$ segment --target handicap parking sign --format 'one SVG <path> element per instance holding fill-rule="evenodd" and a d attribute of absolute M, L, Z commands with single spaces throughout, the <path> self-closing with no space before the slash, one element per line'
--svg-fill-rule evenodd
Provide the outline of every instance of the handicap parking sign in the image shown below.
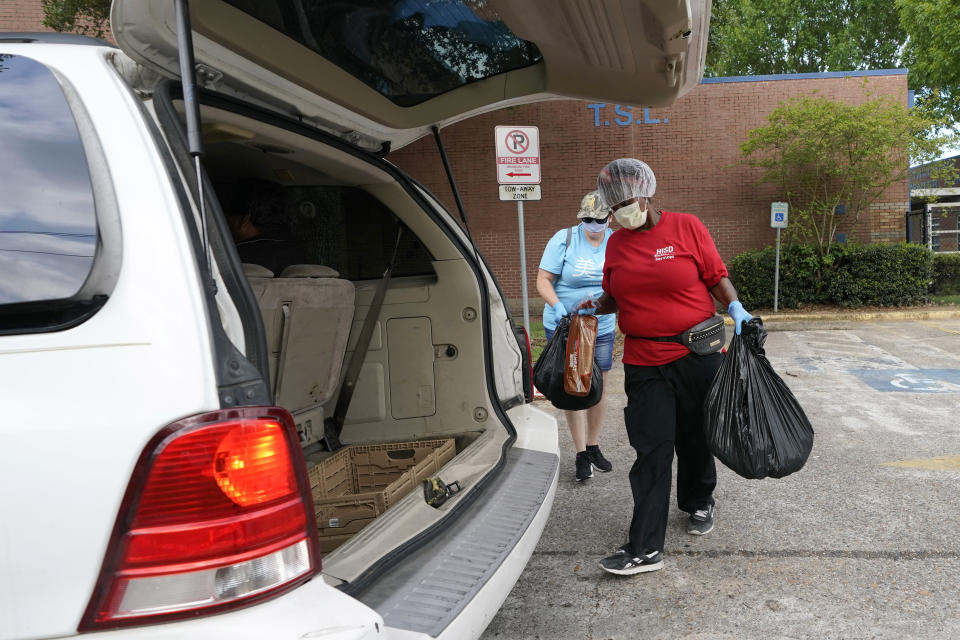
<path fill-rule="evenodd" d="M 788 225 L 788 203 L 784 202 L 773 202 L 771 205 L 771 228 L 786 228 Z"/>

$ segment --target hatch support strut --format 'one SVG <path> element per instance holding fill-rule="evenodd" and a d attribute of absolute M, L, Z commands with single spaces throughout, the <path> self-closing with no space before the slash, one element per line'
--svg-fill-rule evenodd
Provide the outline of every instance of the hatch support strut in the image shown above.
<path fill-rule="evenodd" d="M 481 263 L 478 254 L 478 250 L 472 236 L 462 200 L 456 183 L 452 171 L 440 134 L 439 129 L 435 124 L 431 128 L 441 159 L 446 174 L 461 218 L 463 222 L 465 231 L 474 253 L 474 257 L 479 267 Z"/>
<path fill-rule="evenodd" d="M 212 289 L 215 287 L 212 271 L 212 259 L 210 246 L 200 158 L 204 153 L 202 144 L 199 103 L 197 97 L 194 55 L 188 0 L 174 0 L 176 16 L 179 65 L 187 126 L 188 150 L 194 161 L 198 192 L 198 205 L 200 209 L 202 244 L 206 268 L 206 286 Z"/>
<path fill-rule="evenodd" d="M 453 176 L 451 167 L 446 154 L 444 146 L 441 139 L 438 127 L 433 124 L 432 130 L 445 172 L 447 176 L 460 216 L 463 221 L 468 234 L 470 236 L 469 225 L 459 191 Z"/>
<path fill-rule="evenodd" d="M 188 0 L 174 0 L 178 52 L 182 91 L 187 125 L 187 151 L 193 162 L 196 180 L 196 201 L 200 214 L 201 249 L 203 256 L 200 268 L 203 291 L 207 299 L 207 307 L 210 317 L 215 373 L 221 407 L 263 405 L 273 402 L 265 380 L 268 374 L 252 364 L 245 354 L 239 351 L 227 335 L 222 324 L 216 302 L 217 284 L 213 274 L 213 258 L 208 225 L 208 216 L 203 185 L 203 174 L 201 160 L 203 153 L 201 122 L 196 80 L 195 63 Z"/>

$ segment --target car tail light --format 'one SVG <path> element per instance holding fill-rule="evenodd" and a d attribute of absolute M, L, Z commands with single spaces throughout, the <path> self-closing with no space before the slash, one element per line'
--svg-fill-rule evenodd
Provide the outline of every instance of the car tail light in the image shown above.
<path fill-rule="evenodd" d="M 534 390 L 533 377 L 533 369 L 532 352 L 529 337 L 524 326 L 515 326 L 515 335 L 521 350 L 522 360 L 521 364 L 524 369 L 523 391 L 526 402 L 532 402 Z"/>
<path fill-rule="evenodd" d="M 265 599 L 299 585 L 320 570 L 315 522 L 305 466 L 291 414 L 277 407 L 247 407 L 209 413 L 184 419 L 163 429 L 144 449 L 132 475 L 118 516 L 95 591 L 80 626 L 81 631 L 161 621 L 242 606 Z"/>

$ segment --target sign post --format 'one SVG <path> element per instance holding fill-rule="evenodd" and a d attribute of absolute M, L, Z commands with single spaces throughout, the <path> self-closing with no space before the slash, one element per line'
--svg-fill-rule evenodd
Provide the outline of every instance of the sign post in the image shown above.
<path fill-rule="evenodd" d="M 523 201 L 528 200 L 541 200 L 540 183 L 539 129 L 534 126 L 495 126 L 497 166 L 500 200 L 516 200 L 517 206 L 521 277 L 521 290 L 524 328 L 530 337 L 529 305 L 527 286 L 524 222 L 523 213 Z"/>
<path fill-rule="evenodd" d="M 777 229 L 775 268 L 774 297 L 773 310 L 775 314 L 778 309 L 779 271 L 780 253 L 781 229 L 788 227 L 788 203 L 784 202 L 773 202 L 771 205 L 771 227 Z"/>

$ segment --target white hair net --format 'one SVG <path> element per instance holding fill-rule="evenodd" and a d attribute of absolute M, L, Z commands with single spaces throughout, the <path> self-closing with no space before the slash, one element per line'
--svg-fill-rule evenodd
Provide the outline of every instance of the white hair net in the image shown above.
<path fill-rule="evenodd" d="M 654 195 L 656 188 L 656 178 L 651 168 L 644 162 L 630 158 L 621 158 L 611 162 L 603 168 L 598 177 L 598 189 L 603 199 L 610 207 L 634 198 L 642 197 L 649 198 Z"/>

